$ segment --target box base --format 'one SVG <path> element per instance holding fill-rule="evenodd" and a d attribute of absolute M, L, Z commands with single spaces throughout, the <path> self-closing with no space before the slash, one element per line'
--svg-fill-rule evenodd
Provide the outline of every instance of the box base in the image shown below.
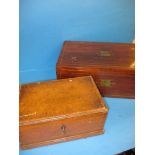
<path fill-rule="evenodd" d="M 104 96 L 102 92 L 101 96 L 103 97 L 116 98 L 124 98 L 131 99 L 135 99 L 135 96 L 131 96 L 123 95 L 108 95 L 104 94 Z"/>
<path fill-rule="evenodd" d="M 33 148 L 47 145 L 54 144 L 58 143 L 72 140 L 76 139 L 85 138 L 91 136 L 99 135 L 104 133 L 104 131 L 102 130 L 96 130 L 98 131 L 88 132 L 90 133 L 85 133 L 73 136 L 65 137 L 57 139 L 46 141 L 37 143 L 29 144 L 21 144 L 20 147 L 22 149 L 29 149 Z"/>

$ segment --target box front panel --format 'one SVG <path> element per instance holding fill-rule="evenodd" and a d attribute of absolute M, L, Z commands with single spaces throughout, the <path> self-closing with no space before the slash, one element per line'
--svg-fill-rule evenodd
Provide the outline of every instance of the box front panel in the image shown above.
<path fill-rule="evenodd" d="M 135 94 L 135 90 L 134 77 L 132 76 L 117 76 L 108 75 L 104 76 L 100 76 L 95 78 L 95 81 L 97 86 L 99 90 L 102 95 L 102 96 L 113 97 L 130 98 L 134 98 Z"/>
<path fill-rule="evenodd" d="M 102 96 L 109 97 L 113 97 L 130 98 L 134 98 L 135 96 L 135 78 L 134 73 L 130 74 L 125 74 L 114 72 L 110 72 L 99 70 L 98 71 L 94 69 L 95 70 L 87 70 L 87 69 L 79 71 L 80 70 L 65 70 L 57 69 L 57 78 L 59 79 L 63 79 L 71 77 L 76 77 L 87 76 L 91 75 L 93 78 Z"/>
<path fill-rule="evenodd" d="M 68 118 L 60 120 L 51 121 L 34 125 L 24 126 L 20 126 L 20 138 L 21 148 L 31 148 L 34 144 L 39 145 L 39 143 L 44 142 L 50 141 L 49 144 L 51 143 L 55 143 L 55 139 L 58 143 L 58 139 L 65 138 L 72 136 L 95 131 L 103 130 L 103 126 L 106 118 L 106 114 L 102 113 L 98 113 L 96 114 L 88 115 L 84 116 L 80 116 L 75 118 Z"/>

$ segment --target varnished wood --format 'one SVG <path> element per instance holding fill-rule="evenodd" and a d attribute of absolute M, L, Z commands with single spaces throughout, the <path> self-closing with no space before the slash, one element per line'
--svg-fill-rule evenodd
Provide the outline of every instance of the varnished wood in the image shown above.
<path fill-rule="evenodd" d="M 102 130 L 98 130 L 100 131 L 96 131 L 84 133 L 78 135 L 68 136 L 70 137 L 65 137 L 57 139 L 46 141 L 36 143 L 30 144 L 24 144 L 22 145 L 22 149 L 30 149 L 32 148 L 46 145 L 59 143 L 63 142 L 77 139 L 82 138 L 86 138 L 90 136 L 94 136 L 99 135 L 104 133 L 104 131 Z"/>
<path fill-rule="evenodd" d="M 48 81 L 39 83 L 35 83 L 22 85 L 20 92 L 20 114 L 19 118 L 20 140 L 21 148 L 25 149 L 39 146 L 49 144 L 51 144 L 76 138 L 75 139 L 101 133 L 100 131 L 102 130 L 105 122 L 108 111 L 108 109 L 105 104 L 97 89 L 92 77 L 88 76 L 87 77 L 73 78 L 61 80 L 53 81 Z"/>
<path fill-rule="evenodd" d="M 60 55 L 56 66 L 57 70 L 57 78 L 62 79 L 70 77 L 78 77 L 91 75 L 93 78 L 102 96 L 115 97 L 121 97 L 134 98 L 135 94 L 134 95 L 135 89 L 135 45 L 126 43 L 109 43 L 89 42 L 65 41 L 62 51 Z M 110 81 L 111 86 L 102 85 L 103 81 Z"/>

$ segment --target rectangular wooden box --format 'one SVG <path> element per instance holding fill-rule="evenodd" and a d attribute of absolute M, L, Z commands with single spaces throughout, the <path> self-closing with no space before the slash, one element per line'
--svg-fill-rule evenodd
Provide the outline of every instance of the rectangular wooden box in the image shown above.
<path fill-rule="evenodd" d="M 65 41 L 60 55 L 56 66 L 57 78 L 62 79 L 70 77 L 75 77 L 86 76 L 91 75 L 93 78 L 102 96 L 113 97 L 134 98 L 135 94 L 135 45 L 127 43 L 112 43 L 90 42 Z"/>
<path fill-rule="evenodd" d="M 107 114 L 108 110 L 93 80 L 89 75 L 85 77 L 73 78 L 61 80 L 41 82 L 42 83 L 35 83 L 22 85 L 20 92 L 20 112 L 19 121 L 20 141 L 20 145 L 22 149 L 26 149 L 60 142 L 91 136 L 103 133 L 103 129 Z"/>

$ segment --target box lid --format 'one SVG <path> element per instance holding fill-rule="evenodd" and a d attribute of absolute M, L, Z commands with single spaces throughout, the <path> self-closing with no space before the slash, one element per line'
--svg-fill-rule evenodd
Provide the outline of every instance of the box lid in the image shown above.
<path fill-rule="evenodd" d="M 94 42 L 87 42 L 69 41 L 65 41 L 64 44 L 61 54 L 57 63 L 57 67 L 75 69 L 75 68 L 83 70 L 84 69 L 93 69 L 93 68 L 113 70 L 114 69 L 119 71 L 123 71 L 129 70 L 130 72 L 134 72 L 135 62 L 135 46 L 134 44 L 124 43 L 114 43 Z"/>
<path fill-rule="evenodd" d="M 87 76 L 85 77 L 74 78 L 59 80 L 42 82 L 40 83 L 34 83 L 22 85 L 20 92 L 20 109 L 19 113 L 20 113 L 19 119 L 20 121 L 20 125 L 27 125 L 41 122 L 54 120 L 79 116 L 80 115 L 85 115 L 90 113 L 103 112 L 107 112 L 108 110 L 95 84 L 91 76 Z"/>

